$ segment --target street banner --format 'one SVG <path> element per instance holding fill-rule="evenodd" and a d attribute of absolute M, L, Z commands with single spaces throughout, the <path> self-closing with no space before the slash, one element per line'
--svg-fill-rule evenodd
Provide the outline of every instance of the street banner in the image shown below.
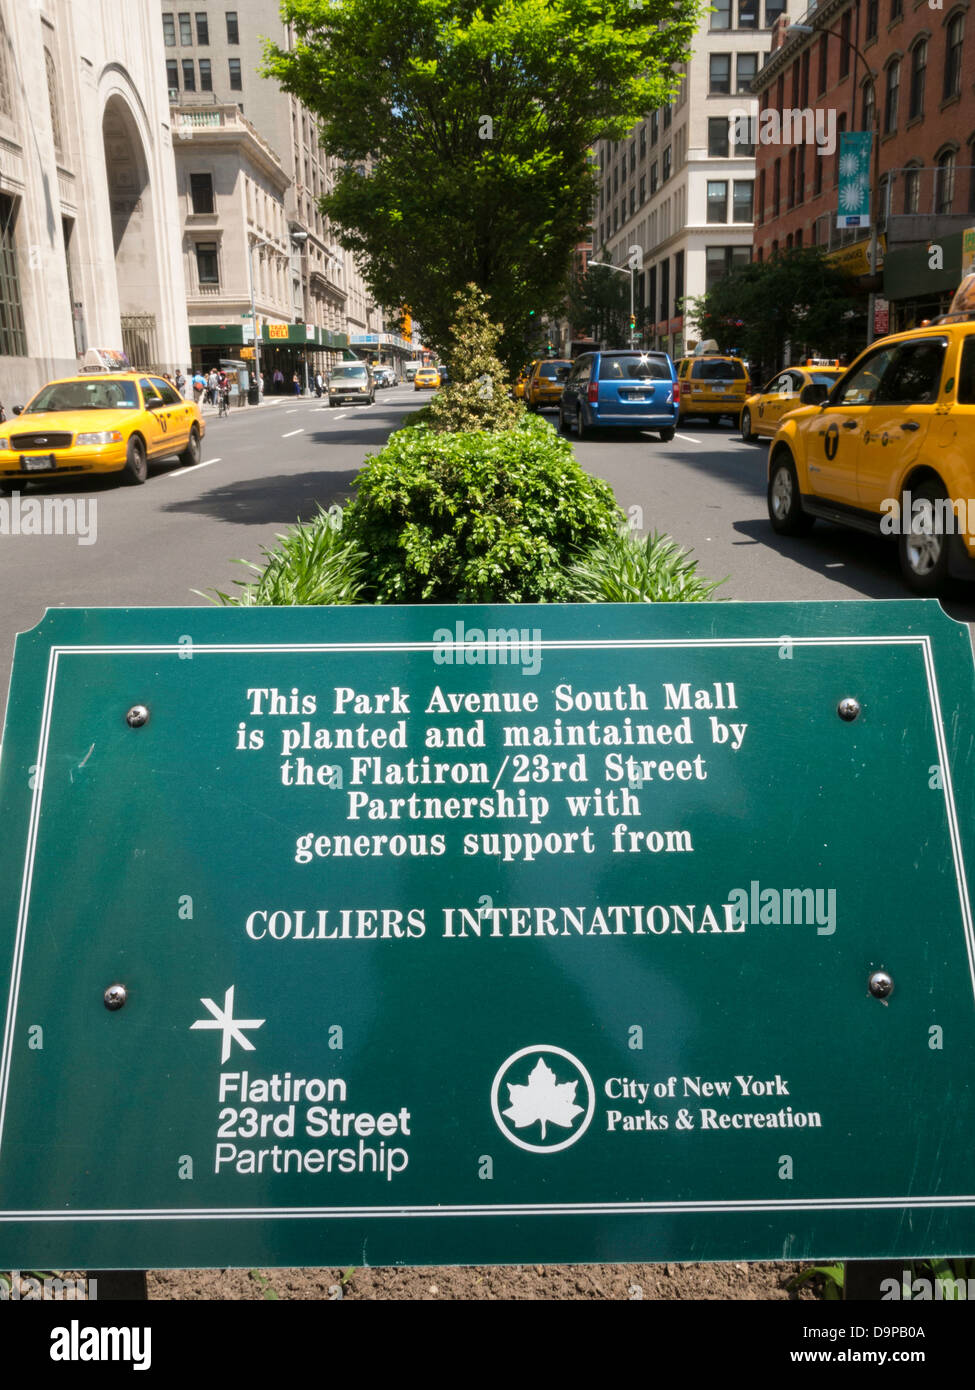
<path fill-rule="evenodd" d="M 968 628 L 923 602 L 57 610 L 18 639 L 0 770 L 0 1269 L 47 1269 L 914 1257 L 975 1249 L 975 950 L 969 889 L 973 842 L 975 672 Z"/>
<path fill-rule="evenodd" d="M 837 228 L 865 228 L 870 226 L 870 169 L 873 138 L 872 132 L 841 132 L 840 138 Z"/>

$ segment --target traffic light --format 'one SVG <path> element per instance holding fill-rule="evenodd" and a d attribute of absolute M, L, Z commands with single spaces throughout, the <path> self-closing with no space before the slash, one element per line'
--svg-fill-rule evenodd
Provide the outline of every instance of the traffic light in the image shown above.
<path fill-rule="evenodd" d="M 549 356 L 554 355 L 554 346 L 550 341 L 547 345 L 547 352 Z"/>

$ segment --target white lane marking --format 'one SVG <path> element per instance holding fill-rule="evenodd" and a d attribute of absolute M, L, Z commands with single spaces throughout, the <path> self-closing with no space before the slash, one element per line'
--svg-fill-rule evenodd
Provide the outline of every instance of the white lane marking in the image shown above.
<path fill-rule="evenodd" d="M 204 461 L 192 466 L 171 471 L 165 475 L 168 478 L 176 478 L 181 477 L 200 468 L 206 467 L 221 462 L 221 458 L 218 457 Z"/>
<path fill-rule="evenodd" d="M 341 420 L 347 417 L 344 413 L 329 417 L 335 420 Z"/>
<path fill-rule="evenodd" d="M 679 439 L 701 445 L 702 441 L 693 438 L 682 434 L 676 434 L 675 438 Z"/>
<path fill-rule="evenodd" d="M 298 408 L 296 406 L 295 408 L 291 408 L 286 411 L 285 413 L 296 413 Z"/>
<path fill-rule="evenodd" d="M 281 438 L 288 438 L 304 432 L 304 428 L 300 428 L 285 434 Z"/>

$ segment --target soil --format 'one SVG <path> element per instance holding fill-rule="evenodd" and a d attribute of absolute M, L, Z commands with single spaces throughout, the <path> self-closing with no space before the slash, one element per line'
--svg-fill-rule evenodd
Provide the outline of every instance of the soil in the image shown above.
<path fill-rule="evenodd" d="M 735 1301 L 817 1299 L 823 1295 L 818 1280 L 807 1281 L 796 1291 L 787 1287 L 804 1266 L 783 1262 L 744 1263 L 482 1267 L 367 1268 L 348 1271 L 313 1269 L 150 1271 L 147 1281 L 150 1300 L 324 1300 L 344 1298 L 362 1301 L 435 1300 L 702 1300 Z"/>

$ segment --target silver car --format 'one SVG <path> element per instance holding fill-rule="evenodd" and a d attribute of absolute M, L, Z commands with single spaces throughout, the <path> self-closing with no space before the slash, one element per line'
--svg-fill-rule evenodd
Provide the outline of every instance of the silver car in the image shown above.
<path fill-rule="evenodd" d="M 375 382 L 367 363 L 348 363 L 339 364 L 329 372 L 327 385 L 329 406 L 352 403 L 372 404 L 375 399 Z"/>

